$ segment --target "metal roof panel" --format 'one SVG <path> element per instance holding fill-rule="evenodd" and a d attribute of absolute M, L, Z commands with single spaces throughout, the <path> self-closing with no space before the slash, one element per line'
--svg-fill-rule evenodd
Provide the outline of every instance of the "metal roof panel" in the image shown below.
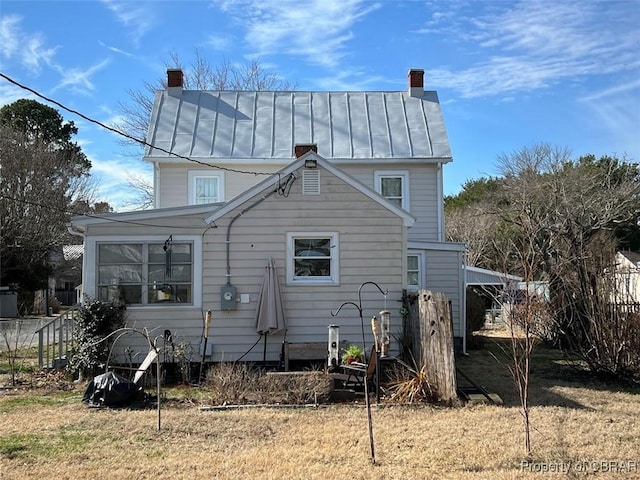
<path fill-rule="evenodd" d="M 298 143 L 317 143 L 319 154 L 328 159 L 357 160 L 393 158 L 398 159 L 450 159 L 451 152 L 438 98 L 436 92 L 425 92 L 422 97 L 412 97 L 406 92 L 285 92 L 260 91 L 184 91 L 176 95 L 163 91 L 156 94 L 147 140 L 154 145 L 178 154 L 196 158 L 243 159 L 251 158 L 270 159 L 289 159 L 293 157 L 293 146 Z M 169 154 L 156 149 L 147 148 L 145 155 L 148 159 L 170 158 Z"/>

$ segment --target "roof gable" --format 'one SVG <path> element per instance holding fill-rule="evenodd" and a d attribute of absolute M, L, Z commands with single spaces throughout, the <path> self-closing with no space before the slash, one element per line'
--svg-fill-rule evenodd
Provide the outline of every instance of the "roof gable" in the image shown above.
<path fill-rule="evenodd" d="M 159 91 L 155 97 L 147 142 L 167 151 L 147 147 L 144 159 L 151 161 L 170 159 L 181 161 L 167 152 L 196 159 L 290 159 L 295 143 L 318 143 L 320 155 L 327 159 L 419 159 L 424 161 L 447 162 L 451 160 L 451 153 L 437 93 L 429 90 L 416 98 L 403 91 L 387 92 L 285 92 L 263 91 L 212 91 L 185 90 L 178 92 Z"/>
<path fill-rule="evenodd" d="M 305 165 L 305 161 L 312 159 L 316 161 L 319 168 L 323 168 L 342 180 L 380 205 L 402 218 L 405 226 L 412 226 L 416 220 L 409 213 L 390 202 L 380 195 L 348 175 L 314 152 L 310 151 L 293 161 L 283 169 L 247 190 L 230 201 L 204 220 L 209 224 L 213 224 L 214 222 L 253 198 L 267 191 L 270 196 L 270 191 L 275 192 L 274 188 L 283 181 L 286 176 L 291 174 Z"/>
<path fill-rule="evenodd" d="M 620 260 L 625 262 L 629 266 L 638 267 L 640 264 L 640 253 L 636 252 L 628 251 L 620 251 L 616 253 L 618 254 Z"/>

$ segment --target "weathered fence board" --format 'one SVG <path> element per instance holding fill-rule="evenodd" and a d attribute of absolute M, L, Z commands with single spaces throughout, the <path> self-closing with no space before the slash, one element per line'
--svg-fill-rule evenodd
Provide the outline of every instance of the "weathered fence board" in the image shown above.
<path fill-rule="evenodd" d="M 410 303 L 406 332 L 411 338 L 412 351 L 418 368 L 425 366 L 430 384 L 437 389 L 439 396 L 443 401 L 451 403 L 457 401 L 457 390 L 456 373 L 453 340 L 453 326 L 449 301 L 443 293 L 420 290 L 417 295 L 417 301 Z"/>

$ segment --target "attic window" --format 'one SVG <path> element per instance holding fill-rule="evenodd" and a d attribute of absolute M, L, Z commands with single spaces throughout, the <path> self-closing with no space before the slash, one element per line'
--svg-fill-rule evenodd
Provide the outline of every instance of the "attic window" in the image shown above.
<path fill-rule="evenodd" d="M 302 189 L 304 195 L 316 195 L 320 194 L 320 170 L 310 170 L 304 169 L 302 177 Z"/>
<path fill-rule="evenodd" d="M 219 172 L 213 173 L 209 170 L 191 170 L 188 174 L 189 179 L 188 190 L 188 204 L 193 205 L 200 204 L 215 203 L 224 201 L 224 176 L 223 172 Z"/>

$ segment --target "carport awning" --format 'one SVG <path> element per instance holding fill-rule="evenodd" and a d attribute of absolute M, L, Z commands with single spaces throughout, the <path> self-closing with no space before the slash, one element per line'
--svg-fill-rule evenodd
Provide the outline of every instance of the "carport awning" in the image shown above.
<path fill-rule="evenodd" d="M 465 286 L 474 285 L 499 285 L 506 286 L 517 283 L 522 281 L 522 277 L 517 276 L 504 273 L 476 267 L 467 266 L 465 268 Z"/>

